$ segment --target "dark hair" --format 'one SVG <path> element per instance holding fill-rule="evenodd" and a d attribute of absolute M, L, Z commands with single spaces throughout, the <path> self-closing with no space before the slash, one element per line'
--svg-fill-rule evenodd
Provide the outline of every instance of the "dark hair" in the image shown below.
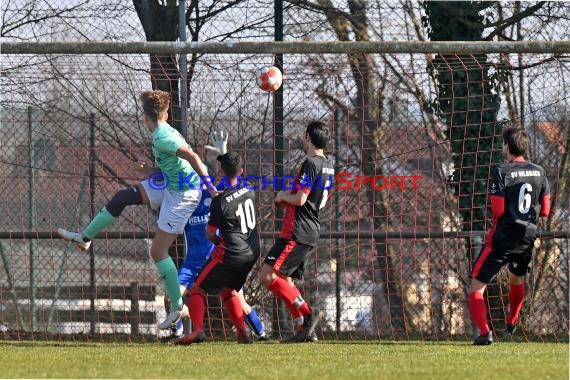
<path fill-rule="evenodd" d="M 232 178 L 236 177 L 238 171 L 244 167 L 244 163 L 240 155 L 237 152 L 231 151 L 223 155 L 217 157 L 217 159 L 220 163 L 223 171 L 228 177 Z"/>
<path fill-rule="evenodd" d="M 170 97 L 169 93 L 159 90 L 149 90 L 141 93 L 140 97 L 143 107 L 143 111 L 152 121 L 156 122 L 159 118 L 161 113 L 168 112 L 170 104 Z"/>
<path fill-rule="evenodd" d="M 317 149 L 323 149 L 327 146 L 329 139 L 329 130 L 326 124 L 320 121 L 312 121 L 307 125 L 306 134 L 308 135 L 311 142 Z"/>
<path fill-rule="evenodd" d="M 507 127 L 502 133 L 503 144 L 507 144 L 510 154 L 514 156 L 525 156 L 528 154 L 530 145 L 530 139 L 527 133 L 523 128 L 513 127 Z"/>

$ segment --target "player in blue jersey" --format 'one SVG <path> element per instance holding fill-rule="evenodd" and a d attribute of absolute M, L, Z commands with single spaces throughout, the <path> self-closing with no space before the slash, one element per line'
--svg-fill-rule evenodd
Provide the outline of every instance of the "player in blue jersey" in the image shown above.
<path fill-rule="evenodd" d="M 180 291 L 183 297 L 185 296 L 194 283 L 200 272 L 211 255 L 216 246 L 206 238 L 206 228 L 209 220 L 212 197 L 208 191 L 203 191 L 201 201 L 189 219 L 184 230 L 185 246 L 186 256 L 179 270 L 179 279 Z M 245 319 L 248 325 L 258 339 L 263 340 L 267 339 L 263 323 L 255 311 L 245 300 L 241 290 L 238 294 L 244 313 Z M 173 335 L 180 336 L 182 332 L 182 321 L 179 321 L 177 325 L 173 330 Z"/>

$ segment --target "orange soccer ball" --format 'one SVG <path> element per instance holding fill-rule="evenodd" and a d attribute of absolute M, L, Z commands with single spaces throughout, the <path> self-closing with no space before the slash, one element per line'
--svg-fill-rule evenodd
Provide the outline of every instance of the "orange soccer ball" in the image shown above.
<path fill-rule="evenodd" d="M 282 83 L 282 73 L 277 67 L 273 66 L 264 66 L 257 69 L 256 74 L 256 81 L 258 85 L 263 91 L 270 92 L 276 91 L 280 87 Z"/>

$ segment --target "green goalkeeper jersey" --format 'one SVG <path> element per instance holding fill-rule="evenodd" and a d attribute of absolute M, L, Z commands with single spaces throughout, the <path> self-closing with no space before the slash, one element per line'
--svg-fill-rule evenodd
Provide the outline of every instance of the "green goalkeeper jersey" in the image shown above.
<path fill-rule="evenodd" d="M 155 158 L 156 164 L 167 177 L 169 181 L 168 188 L 173 191 L 181 192 L 191 189 L 199 189 L 200 179 L 188 161 L 177 156 L 176 152 L 183 146 L 190 148 L 181 134 L 167 123 L 164 123 L 157 126 L 152 135 L 152 150 Z M 187 184 L 192 182 L 193 188 Z"/>

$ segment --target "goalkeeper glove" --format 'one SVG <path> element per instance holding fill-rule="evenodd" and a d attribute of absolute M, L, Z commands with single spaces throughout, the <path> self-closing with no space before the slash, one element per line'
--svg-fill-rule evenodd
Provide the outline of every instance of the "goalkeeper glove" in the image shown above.
<path fill-rule="evenodd" d="M 205 149 L 211 151 L 215 153 L 219 156 L 223 155 L 227 153 L 227 145 L 228 135 L 222 131 L 220 132 L 214 132 L 212 135 L 212 142 L 213 146 L 207 145 L 206 144 Z"/>

